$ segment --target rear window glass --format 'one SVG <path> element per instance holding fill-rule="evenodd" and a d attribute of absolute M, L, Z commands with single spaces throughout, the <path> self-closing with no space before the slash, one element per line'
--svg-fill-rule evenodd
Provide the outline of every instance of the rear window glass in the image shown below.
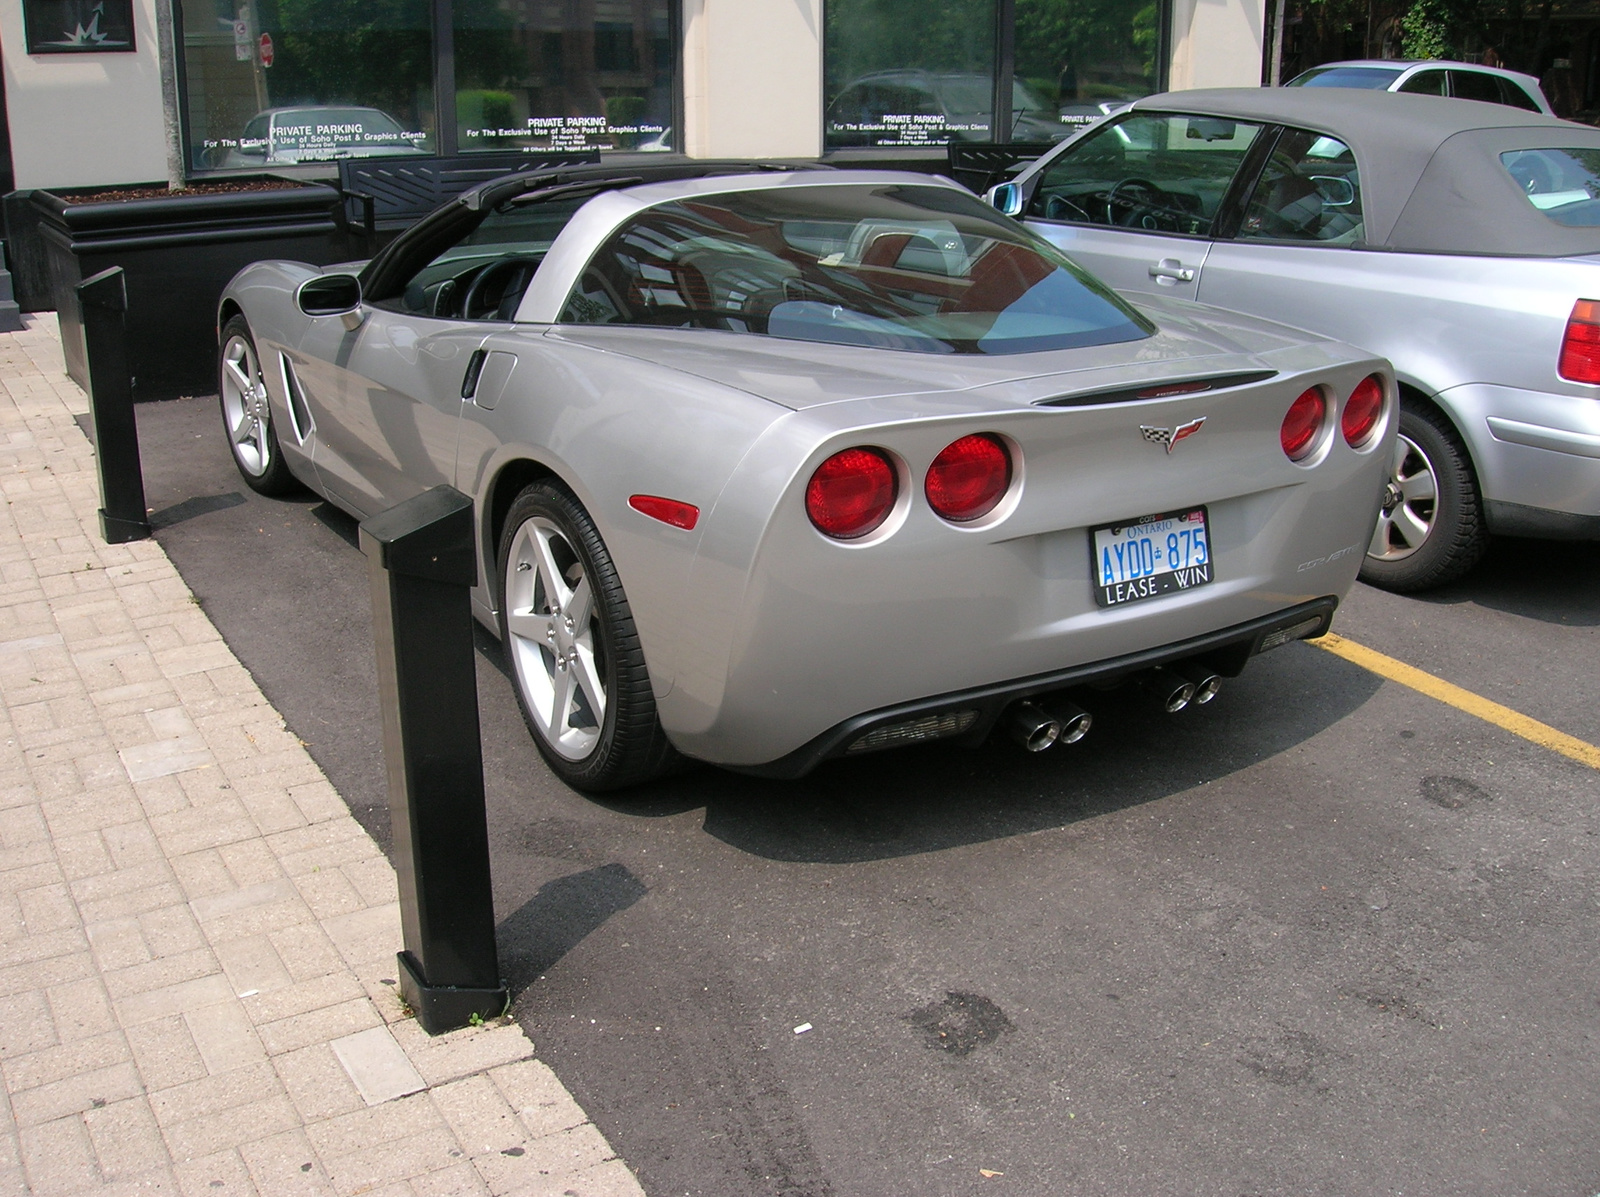
<path fill-rule="evenodd" d="M 1140 340 L 1154 331 L 1136 312 L 1053 248 L 997 214 L 975 197 L 944 187 L 909 185 L 834 185 L 776 188 L 694 198 L 654 206 L 629 220 L 596 252 L 559 317 L 564 322 L 717 329 L 792 339 L 929 353 L 1008 354 Z"/>
<path fill-rule="evenodd" d="M 1350 67 L 1332 67 L 1310 70 L 1292 80 L 1288 86 L 1358 88 L 1380 90 L 1388 88 L 1402 73 L 1401 69 Z"/>
<path fill-rule="evenodd" d="M 1556 223 L 1572 227 L 1600 227 L 1600 159 L 1600 148 L 1538 148 L 1503 152 L 1499 155 L 1500 161 L 1533 206 Z"/>

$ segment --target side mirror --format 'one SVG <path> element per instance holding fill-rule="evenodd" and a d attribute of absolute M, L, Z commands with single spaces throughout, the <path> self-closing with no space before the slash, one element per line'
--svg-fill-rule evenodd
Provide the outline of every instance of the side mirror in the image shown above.
<path fill-rule="evenodd" d="M 358 312 L 362 301 L 360 281 L 354 276 L 347 274 L 331 274 L 310 279 L 301 285 L 296 294 L 296 303 L 302 312 L 312 317 L 345 316 Z"/>
<path fill-rule="evenodd" d="M 988 202 L 1003 214 L 1012 217 L 1020 216 L 1023 209 L 1023 194 L 1021 186 L 1014 182 L 1000 184 L 990 189 L 985 196 Z"/>

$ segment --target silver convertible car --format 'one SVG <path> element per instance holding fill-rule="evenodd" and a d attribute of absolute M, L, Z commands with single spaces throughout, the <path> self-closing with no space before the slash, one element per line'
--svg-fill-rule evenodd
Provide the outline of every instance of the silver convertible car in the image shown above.
<path fill-rule="evenodd" d="M 1082 735 L 1090 719 L 1065 693 L 1130 680 L 1173 710 L 1208 698 L 1254 654 L 1324 630 L 1355 577 L 1392 452 L 1397 398 L 1383 361 L 1330 340 L 1164 298 L 1130 306 L 1049 246 L 956 185 L 904 173 L 769 169 L 701 163 L 538 173 L 488 183 L 435 212 L 359 268 L 255 263 L 226 288 L 219 311 L 221 403 L 237 464 L 252 487 L 273 494 L 302 482 L 360 518 L 447 483 L 473 497 L 480 555 L 474 611 L 502 637 L 528 727 L 557 774 L 581 789 L 611 789 L 652 777 L 678 754 L 775 776 L 798 776 L 825 759 L 948 737 L 980 740 L 1001 721 L 1031 749 Z"/>
<path fill-rule="evenodd" d="M 1361 577 L 1396 590 L 1417 590 L 1457 578 L 1479 559 L 1489 533 L 1563 539 L 1600 538 L 1600 130 L 1497 104 L 1344 89 L 1299 87 L 1181 92 L 1150 97 L 1062 146 L 992 193 L 994 201 L 1119 291 L 1176 295 L 1277 320 L 1362 346 L 1392 361 L 1401 393 L 1400 441 Z"/>

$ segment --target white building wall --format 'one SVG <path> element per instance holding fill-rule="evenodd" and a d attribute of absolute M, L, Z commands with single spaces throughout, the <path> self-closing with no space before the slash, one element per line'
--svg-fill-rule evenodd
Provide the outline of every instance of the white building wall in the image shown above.
<path fill-rule="evenodd" d="M 1264 0 L 1173 0 L 1172 55 L 1169 86 L 1173 90 L 1213 87 L 1252 87 L 1260 85 L 1263 47 Z"/>
<path fill-rule="evenodd" d="M 685 110 L 684 151 L 692 157 L 815 157 L 822 152 L 822 0 L 684 0 L 684 106 Z"/>
<path fill-rule="evenodd" d="M 134 7 L 136 53 L 27 55 L 21 6 L 16 0 L 0 0 L 0 47 L 16 186 L 20 189 L 165 181 L 166 157 L 154 0 L 136 0 Z"/>

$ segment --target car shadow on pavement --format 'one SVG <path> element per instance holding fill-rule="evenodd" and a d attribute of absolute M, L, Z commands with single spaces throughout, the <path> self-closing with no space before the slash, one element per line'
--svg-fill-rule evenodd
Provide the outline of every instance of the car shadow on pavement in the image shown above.
<path fill-rule="evenodd" d="M 1481 562 L 1464 579 L 1434 591 L 1406 596 L 1417 601 L 1439 605 L 1472 604 L 1541 622 L 1578 627 L 1600 626 L 1600 543 L 1494 538 Z"/>
<path fill-rule="evenodd" d="M 622 795 L 591 799 L 626 817 L 669 817 L 703 806 L 705 832 L 751 855 L 788 862 L 852 863 L 925 853 L 1057 827 L 1171 796 L 1251 767 L 1322 732 L 1363 705 L 1379 688 L 1382 679 L 1314 648 L 1297 644 L 1258 660 L 1207 706 L 1170 716 L 1132 688 L 1075 696 L 1097 718 L 1094 728 L 1082 742 L 1030 755 L 999 731 L 978 749 L 936 746 L 891 751 L 855 760 L 830 762 L 798 781 L 770 781 L 695 764 L 663 782 Z"/>

